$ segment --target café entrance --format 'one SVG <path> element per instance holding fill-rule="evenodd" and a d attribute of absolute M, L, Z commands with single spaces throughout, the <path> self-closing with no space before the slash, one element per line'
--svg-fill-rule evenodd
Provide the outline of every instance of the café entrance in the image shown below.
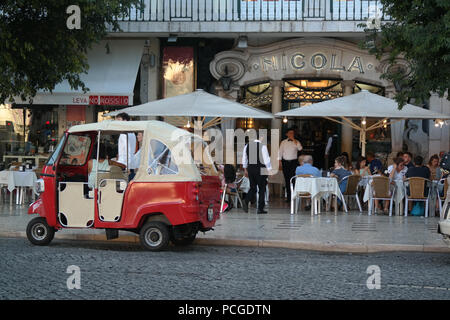
<path fill-rule="evenodd" d="M 333 148 L 333 152 L 337 155 L 341 153 L 341 141 L 343 136 L 341 124 L 322 118 L 309 118 L 301 119 L 283 119 L 281 128 L 280 139 L 284 139 L 287 128 L 294 128 L 296 137 L 303 145 L 303 153 L 313 155 L 315 167 L 325 168 L 324 158 L 325 150 L 329 137 L 334 135 L 336 144 Z M 282 111 L 306 106 L 311 104 L 342 97 L 348 84 L 340 79 L 306 78 L 285 78 L 282 82 Z M 273 89 L 271 82 L 261 82 L 241 87 L 241 102 L 265 111 L 271 112 L 274 87 Z M 246 129 L 271 129 L 271 124 L 270 120 L 247 119 L 238 119 L 236 123 L 236 127 Z M 382 95 L 384 95 L 384 88 L 363 82 L 352 81 L 351 93 L 356 93 L 365 90 Z M 352 137 L 352 143 L 354 154 L 350 155 L 352 159 L 358 158 L 358 144 L 359 139 L 358 132 L 354 131 Z M 382 128 L 387 132 L 382 132 L 378 135 L 387 138 L 389 137 L 389 128 Z M 331 157 L 335 156 L 330 154 Z"/>

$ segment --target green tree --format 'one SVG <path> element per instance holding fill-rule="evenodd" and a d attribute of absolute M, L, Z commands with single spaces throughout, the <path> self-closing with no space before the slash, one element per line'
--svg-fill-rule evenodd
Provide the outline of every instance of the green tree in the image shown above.
<path fill-rule="evenodd" d="M 438 93 L 441 98 L 448 91 L 450 83 L 450 0 L 381 0 L 384 16 L 389 16 L 394 20 L 382 24 L 380 29 L 365 29 L 366 37 L 362 45 L 380 60 L 387 57 L 388 67 L 381 77 L 393 82 L 397 90 L 396 99 L 401 109 L 411 98 L 418 103 L 424 103 L 430 96 L 430 92 Z M 408 67 L 398 67 L 398 59 L 406 59 Z"/>
<path fill-rule="evenodd" d="M 80 79 L 79 74 L 87 72 L 89 67 L 87 61 L 87 52 L 93 43 L 97 42 L 106 37 L 109 30 L 114 31 L 120 31 L 117 17 L 127 17 L 131 6 L 142 9 L 141 0 L 1 0 L 0 8 L 0 102 L 10 102 L 14 96 L 19 96 L 24 100 L 34 97 L 38 90 L 52 91 L 57 83 L 67 80 L 73 89 L 81 88 L 85 93 L 88 89 Z M 67 12 L 67 8 L 72 5 L 77 5 L 80 10 L 80 28 L 69 29 L 68 22 L 74 22 L 76 12 L 72 11 Z"/>

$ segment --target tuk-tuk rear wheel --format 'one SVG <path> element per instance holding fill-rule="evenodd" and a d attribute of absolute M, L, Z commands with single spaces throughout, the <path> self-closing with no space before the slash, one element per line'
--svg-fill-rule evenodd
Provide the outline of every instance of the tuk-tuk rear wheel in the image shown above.
<path fill-rule="evenodd" d="M 170 238 L 169 232 L 167 227 L 164 223 L 157 221 L 152 221 L 147 223 L 141 228 L 140 233 L 140 240 L 142 245 L 147 249 L 153 251 L 159 251 L 163 250 L 168 246 Z"/>
<path fill-rule="evenodd" d="M 46 218 L 38 217 L 33 219 L 28 223 L 26 232 L 28 240 L 32 243 L 36 245 L 47 245 L 53 240 L 55 232 L 54 228 L 47 225 Z"/>

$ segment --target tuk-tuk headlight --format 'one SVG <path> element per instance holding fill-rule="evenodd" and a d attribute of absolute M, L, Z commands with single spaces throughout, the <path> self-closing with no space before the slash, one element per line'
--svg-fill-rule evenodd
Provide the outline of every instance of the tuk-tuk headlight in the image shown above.
<path fill-rule="evenodd" d="M 34 188 L 36 193 L 41 193 L 45 191 L 45 187 L 44 180 L 42 179 L 38 179 L 35 183 Z"/>
<path fill-rule="evenodd" d="M 207 217 L 208 221 L 212 221 L 214 218 L 214 216 L 213 205 L 210 205 L 207 210 Z"/>

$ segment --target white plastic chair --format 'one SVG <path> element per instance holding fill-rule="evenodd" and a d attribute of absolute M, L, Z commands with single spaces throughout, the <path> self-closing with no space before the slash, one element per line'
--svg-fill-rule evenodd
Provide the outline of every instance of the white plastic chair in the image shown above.
<path fill-rule="evenodd" d="M 439 193 L 439 188 L 437 188 L 437 197 L 439 205 L 440 214 L 440 218 L 443 219 L 448 207 L 450 200 L 450 190 L 449 186 L 450 182 L 450 175 L 448 178 L 439 180 L 439 184 L 444 184 L 444 186 L 443 190 L 444 194 L 442 198 Z"/>
<path fill-rule="evenodd" d="M 301 199 L 311 199 L 311 215 L 313 215 L 314 211 L 314 207 L 313 200 L 311 194 L 297 194 L 294 192 L 295 188 L 293 182 L 295 183 L 295 181 L 298 177 L 313 178 L 315 177 L 313 175 L 303 174 L 299 174 L 301 175 L 297 175 L 293 176 L 290 180 L 291 196 L 291 215 L 293 212 L 297 214 L 299 204 L 301 207 Z M 317 209 L 320 211 L 320 208 Z M 295 204 L 294 206 L 294 202 L 295 200 Z"/>

